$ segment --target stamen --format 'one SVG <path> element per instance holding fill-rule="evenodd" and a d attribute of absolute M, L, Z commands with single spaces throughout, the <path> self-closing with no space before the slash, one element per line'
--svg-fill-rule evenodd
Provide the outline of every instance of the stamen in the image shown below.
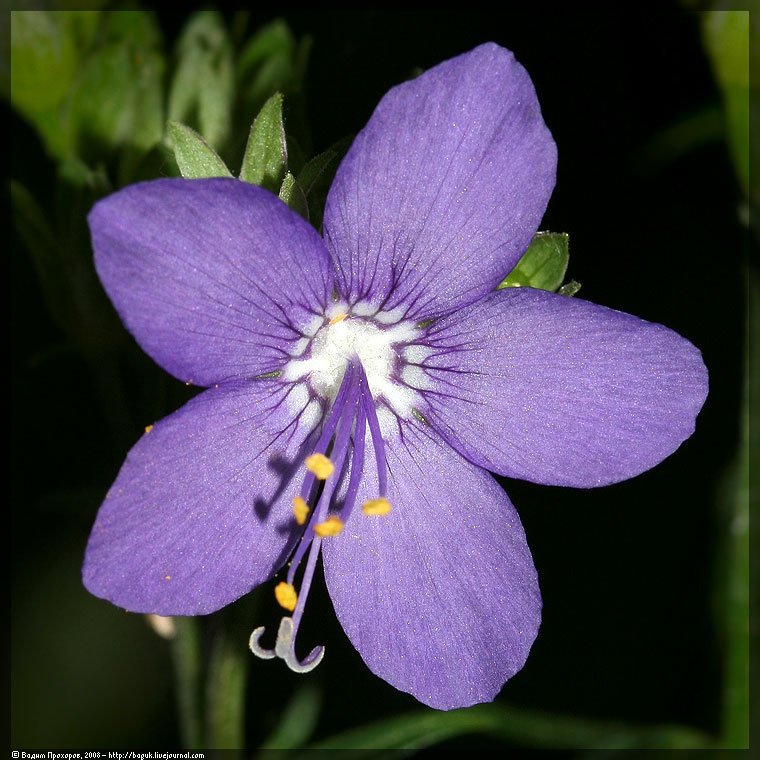
<path fill-rule="evenodd" d="M 326 480 L 329 476 L 333 474 L 335 468 L 331 460 L 323 454 L 317 452 L 307 457 L 305 461 L 306 468 L 315 475 L 318 480 Z"/>
<path fill-rule="evenodd" d="M 391 506 L 388 500 L 383 497 L 366 501 L 362 507 L 363 514 L 370 516 L 373 515 L 385 515 L 391 511 Z"/>
<path fill-rule="evenodd" d="M 359 377 L 352 371 L 349 376 L 349 370 L 353 370 L 353 364 L 349 364 L 343 384 L 350 383 L 350 388 L 344 405 L 333 445 L 332 454 L 336 469 L 340 472 L 349 446 L 354 415 L 358 406 L 359 386 Z M 291 561 L 291 566 L 288 572 L 287 579 L 289 583 L 293 583 L 297 567 L 308 548 L 309 542 L 315 534 L 314 529 L 315 525 L 325 520 L 337 484 L 338 478 L 332 478 L 327 481 L 312 515 L 312 519 L 303 536 Z M 301 492 L 303 498 L 305 486 Z"/>
<path fill-rule="evenodd" d="M 378 485 L 380 496 L 383 497 L 387 494 L 387 463 L 383 441 L 372 395 L 369 389 L 363 367 L 359 366 L 366 385 L 366 392 L 362 394 L 362 401 L 370 431 L 375 452 L 378 478 Z"/>
<path fill-rule="evenodd" d="M 315 524 L 314 529 L 315 534 L 321 538 L 338 535 L 343 529 L 344 525 L 341 519 L 333 515 L 327 518 L 325 521 Z"/>
<path fill-rule="evenodd" d="M 315 452 L 325 452 L 330 441 L 333 437 L 347 400 L 354 373 L 354 367 L 352 363 L 346 367 L 343 380 L 336 397 L 331 411 L 328 416 L 319 439 L 315 447 Z M 306 501 L 309 497 L 314 480 L 314 473 L 309 473 L 304 480 L 301 490 L 300 496 Z"/>
<path fill-rule="evenodd" d="M 274 588 L 275 597 L 278 603 L 285 609 L 292 612 L 296 606 L 298 598 L 295 588 L 289 583 L 281 582 Z"/>
<path fill-rule="evenodd" d="M 365 445 L 366 417 L 363 404 L 359 402 L 354 433 L 354 445 L 349 482 L 341 513 L 342 520 L 347 523 L 355 505 L 362 472 L 363 472 Z"/>
<path fill-rule="evenodd" d="M 274 649 L 263 649 L 259 643 L 265 629 L 259 626 L 251 635 L 249 645 L 255 655 L 265 659 L 282 658 L 291 670 L 301 673 L 310 671 L 320 662 L 324 654 L 324 647 L 315 647 L 302 662 L 295 655 L 295 639 L 315 570 L 323 539 L 338 535 L 343 529 L 355 505 L 364 464 L 366 431 L 368 425 L 375 450 L 380 496 L 364 503 L 364 514 L 379 515 L 387 514 L 392 507 L 385 496 L 387 489 L 387 466 L 383 442 L 372 396 L 365 371 L 360 362 L 355 359 L 347 364 L 344 376 L 313 453 L 305 461 L 307 471 L 299 495 L 293 499 L 294 518 L 299 525 L 308 524 L 291 560 L 286 582 L 279 583 L 275 589 L 275 596 L 280 605 L 292 612 L 292 617 L 282 617 Z M 329 513 L 340 478 L 329 476 L 342 473 L 353 437 L 353 449 L 349 479 L 340 517 Z M 300 585 L 300 593 L 296 592 L 294 581 L 298 568 L 307 551 L 309 555 Z M 320 493 L 315 487 L 315 478 L 325 483 Z M 330 322 L 334 325 L 348 315 L 339 315 Z M 308 501 L 317 498 L 310 510 Z M 332 443 L 330 458 L 325 454 Z"/>
<path fill-rule="evenodd" d="M 296 521 L 298 525 L 304 525 L 307 517 L 310 510 L 304 499 L 299 496 L 293 499 L 293 510 Z"/>
<path fill-rule="evenodd" d="M 338 323 L 347 318 L 348 314 L 347 313 L 345 314 L 339 315 L 335 317 L 329 321 L 328 325 L 331 326 Z"/>

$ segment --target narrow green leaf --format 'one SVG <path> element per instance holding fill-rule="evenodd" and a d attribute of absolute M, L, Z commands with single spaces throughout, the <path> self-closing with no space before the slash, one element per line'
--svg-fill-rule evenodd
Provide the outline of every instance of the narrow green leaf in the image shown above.
<path fill-rule="evenodd" d="M 316 229 L 321 231 L 322 220 L 326 198 L 338 167 L 353 142 L 353 136 L 350 135 L 332 144 L 325 153 L 318 155 L 305 165 L 298 174 L 298 180 L 307 197 L 309 209 L 309 220 Z"/>
<path fill-rule="evenodd" d="M 233 52 L 230 44 L 226 37 L 217 52 L 209 58 L 209 63 L 203 72 L 198 101 L 198 116 L 200 129 L 211 145 L 222 146 L 229 135 L 229 130 L 232 119 L 232 108 L 234 96 L 234 75 Z"/>
<path fill-rule="evenodd" d="M 460 735 L 475 734 L 486 735 L 502 741 L 526 747 L 553 749 L 603 749 L 657 748 L 664 749 L 686 748 L 697 749 L 710 746 L 709 737 L 690 728 L 674 725 L 636 725 L 614 722 L 599 722 L 570 716 L 556 715 L 498 705 L 479 705 L 474 707 L 447 712 L 426 711 L 399 716 L 367 725 L 334 736 L 312 745 L 311 749 L 345 750 L 340 755 L 347 760 L 353 757 L 364 757 L 367 750 L 423 749 Z"/>
<path fill-rule="evenodd" d="M 281 19 L 276 19 L 269 24 L 260 28 L 254 36 L 250 39 L 241 52 L 238 58 L 238 70 L 241 78 L 246 77 L 254 67 L 275 56 L 283 56 L 288 57 L 292 56 L 295 50 L 295 40 L 287 24 Z"/>
<path fill-rule="evenodd" d="M 103 154 L 118 148 L 128 147 L 142 154 L 161 141 L 164 124 L 163 101 L 163 79 L 165 63 L 161 48 L 161 35 L 153 14 L 140 11 L 115 11 L 104 16 L 106 22 L 98 34 L 102 44 L 89 54 L 79 72 L 64 111 L 71 130 L 76 135 L 77 153 L 93 164 L 102 159 Z"/>
<path fill-rule="evenodd" d="M 240 172 L 240 179 L 249 183 L 262 186 L 276 193 L 280 191 L 287 168 L 287 147 L 282 115 L 283 96 L 276 92 L 264 105 L 254 120 L 250 130 L 249 136 Z"/>
<path fill-rule="evenodd" d="M 113 148 L 127 141 L 134 122 L 134 83 L 130 47 L 124 40 L 103 46 L 90 57 L 81 72 L 72 99 L 70 117 L 76 130 L 83 135 L 86 149 L 89 141 L 95 140 L 99 147 Z"/>
<path fill-rule="evenodd" d="M 503 281 L 497 288 L 514 287 L 529 287 L 551 291 L 556 291 L 561 284 L 566 271 L 569 258 L 569 237 L 566 233 L 537 232 L 529 247 L 510 274 Z"/>
<path fill-rule="evenodd" d="M 721 89 L 727 129 L 727 135 L 737 177 L 746 196 L 750 191 L 749 168 L 749 128 L 750 88 L 749 65 L 750 12 L 746 10 L 708 11 L 701 14 L 703 38 L 718 83 Z M 754 88 L 758 87 L 755 79 Z"/>
<path fill-rule="evenodd" d="M 240 86 L 239 96 L 246 105 L 255 107 L 269 96 L 270 92 L 286 90 L 290 92 L 297 87 L 295 58 L 297 53 L 296 41 L 286 23 L 279 18 L 261 29 L 250 40 L 242 50 L 238 59 L 237 76 Z"/>
<path fill-rule="evenodd" d="M 169 89 L 168 116 L 170 120 L 193 124 L 198 128 L 210 145 L 218 148 L 226 139 L 230 125 L 234 84 L 233 51 L 221 15 L 212 11 L 202 11 L 193 15 L 185 26 L 177 43 L 177 53 L 178 63 Z"/>
<path fill-rule="evenodd" d="M 722 481 L 718 494 L 718 534 L 716 628 L 720 632 L 723 658 L 721 746 L 726 749 L 749 749 L 750 687 L 751 674 L 750 645 L 750 512 L 756 513 L 760 503 L 750 488 L 750 451 L 757 451 L 760 440 L 757 425 L 750 425 L 750 409 L 760 404 L 760 338 L 757 331 L 751 328 L 760 316 L 760 282 L 755 271 L 747 266 L 749 283 L 749 308 L 745 319 L 744 384 L 740 414 L 740 435 L 739 448 Z"/>
<path fill-rule="evenodd" d="M 335 150 L 330 149 L 316 156 L 306 163 L 297 176 L 298 182 L 307 198 L 324 172 L 338 157 L 338 154 Z"/>
<path fill-rule="evenodd" d="M 309 37 L 297 41 L 284 21 L 277 19 L 267 26 L 260 29 L 244 46 L 237 60 L 236 88 L 237 106 L 244 113 L 256 113 L 273 92 L 282 92 L 288 101 L 288 138 L 296 135 L 307 156 L 312 154 L 305 100 L 303 94 L 303 82 L 305 75 L 305 63 L 311 43 Z M 294 145 L 289 141 L 290 171 L 298 172 L 301 168 L 294 159 Z"/>
<path fill-rule="evenodd" d="M 293 174 L 288 172 L 283 181 L 279 193 L 279 197 L 292 209 L 308 220 L 309 216 L 308 205 L 303 191 Z"/>
<path fill-rule="evenodd" d="M 165 62 L 163 56 L 157 53 L 147 51 L 133 55 L 133 63 L 135 99 L 133 123 L 128 136 L 129 144 L 146 151 L 161 142 L 165 122 L 164 113 L 164 94 L 162 82 L 165 68 Z"/>
<path fill-rule="evenodd" d="M 172 143 L 177 164 L 183 177 L 190 179 L 216 177 L 228 177 L 232 176 L 225 164 L 209 144 L 197 133 L 189 127 L 177 122 L 169 121 L 167 127 L 169 136 Z"/>
<path fill-rule="evenodd" d="M 309 741 L 316 727 L 322 700 L 322 693 L 318 685 L 313 681 L 306 681 L 297 689 L 282 713 L 275 728 L 264 741 L 260 747 L 261 750 L 278 749 L 297 749 L 302 747 Z"/>

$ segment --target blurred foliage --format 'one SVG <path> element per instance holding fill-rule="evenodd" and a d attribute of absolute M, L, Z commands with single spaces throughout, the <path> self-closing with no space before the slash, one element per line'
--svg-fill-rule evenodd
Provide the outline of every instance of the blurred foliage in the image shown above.
<path fill-rule="evenodd" d="M 229 136 L 234 92 L 233 50 L 222 17 L 212 10 L 195 14 L 188 22 L 176 45 L 176 68 L 168 94 L 168 115 L 171 120 L 193 123 L 212 147 L 220 148 Z"/>
<path fill-rule="evenodd" d="M 757 401 L 760 378 L 757 373 L 750 373 L 750 357 L 757 359 L 759 348 L 757 332 L 751 334 L 751 325 L 757 326 L 757 314 L 752 320 L 748 311 L 746 320 L 745 375 L 741 413 L 741 435 L 735 460 L 726 473 L 717 495 L 721 530 L 716 578 L 716 612 L 724 653 L 723 700 L 721 741 L 722 747 L 734 749 L 749 747 L 750 683 L 750 498 L 749 429 L 750 397 Z M 749 11 L 716 11 L 702 14 L 703 39 L 722 98 L 726 137 L 737 181 L 745 198 L 755 207 L 749 213 L 758 215 L 760 196 L 750 188 L 750 98 L 758 99 L 757 89 L 750 93 L 750 15 Z M 745 263 L 751 302 L 758 308 L 757 271 Z"/>
<path fill-rule="evenodd" d="M 750 86 L 749 63 L 750 11 L 724 10 L 702 14 L 702 28 L 705 47 L 709 55 L 715 76 L 721 90 L 726 127 L 727 140 L 732 156 L 737 177 L 746 198 L 749 194 L 749 90 Z"/>
<path fill-rule="evenodd" d="M 14 178 L 10 184 L 14 228 L 31 262 L 44 304 L 71 351 L 82 358 L 117 446 L 125 451 L 135 424 L 129 413 L 123 365 L 132 363 L 131 377 L 143 377 L 146 364 L 133 348 L 96 279 L 85 216 L 96 199 L 129 183 L 168 174 L 189 177 L 232 176 L 227 166 L 241 166 L 240 179 L 272 190 L 319 229 L 327 191 L 350 138 L 313 157 L 303 89 L 312 38 L 297 38 L 283 20 L 274 20 L 248 34 L 250 13 L 238 12 L 229 20 L 215 10 L 192 13 L 169 50 L 155 14 L 147 11 L 93 11 L 15 11 L 11 12 L 10 67 L 5 94 L 14 110 L 32 127 L 56 169 L 45 195 Z M 300 682 L 260 745 L 260 749 L 315 747 L 326 749 L 421 749 L 464 736 L 478 735 L 504 746 L 559 748 L 690 748 L 746 746 L 748 733 L 748 432 L 746 423 L 737 462 L 720 495 L 722 537 L 717 620 L 724 652 L 723 721 L 718 739 L 684 726 L 592 721 L 578 717 L 493 704 L 446 713 L 420 710 L 351 727 L 330 737 L 313 739 L 328 696 L 315 681 Z M 182 740 L 186 747 L 241 747 L 245 744 L 246 626 L 251 621 L 250 599 L 207 619 L 177 619 L 172 648 Z M 722 113 L 738 183 L 749 198 L 748 13 L 718 12 L 702 15 L 704 40 L 722 96 L 722 112 L 713 103 L 664 130 L 650 145 L 653 162 L 664 165 L 716 136 Z M 541 234 L 502 286 L 528 285 L 556 291 L 564 279 L 568 260 L 567 235 Z M 57 632 L 57 648 L 65 650 L 83 628 L 86 643 L 90 622 L 102 613 L 110 637 L 105 653 L 116 662 L 125 637 L 148 638 L 139 618 L 115 611 L 95 612 L 87 600 L 69 621 L 70 610 L 54 610 L 63 623 Z M 118 667 L 119 684 L 136 700 L 143 699 L 138 669 L 123 661 Z M 28 624 L 15 634 L 36 641 L 45 661 L 52 656 L 41 637 L 48 632 Z M 92 741 L 125 736 L 123 722 L 115 717 Z M 161 386 L 148 386 L 143 409 L 162 409 Z M 86 712 L 110 697 L 99 687 L 82 709 Z M 92 511 L 97 494 L 75 497 L 79 509 Z M 52 588 L 57 588 L 56 572 L 36 571 Z M 73 730 L 61 725 L 59 735 L 76 745 Z M 98 661 L 92 661 L 83 677 L 95 681 Z M 78 557 L 65 557 L 65 568 L 77 568 Z M 29 736 L 32 717 L 18 717 Z M 146 700 L 160 712 L 159 694 Z M 575 293 L 573 281 L 558 292 Z M 24 693 L 29 704 L 37 697 Z"/>
<path fill-rule="evenodd" d="M 674 726 L 638 726 L 622 723 L 605 723 L 586 720 L 574 716 L 554 715 L 501 705 L 485 704 L 446 713 L 431 711 L 420 711 L 371 724 L 343 733 L 312 745 L 314 749 L 344 750 L 362 750 L 354 753 L 342 752 L 345 757 L 361 756 L 361 751 L 395 748 L 420 750 L 463 735 L 479 734 L 524 747 L 551 749 L 685 749 L 708 748 L 712 742 L 708 736 L 684 727 Z"/>

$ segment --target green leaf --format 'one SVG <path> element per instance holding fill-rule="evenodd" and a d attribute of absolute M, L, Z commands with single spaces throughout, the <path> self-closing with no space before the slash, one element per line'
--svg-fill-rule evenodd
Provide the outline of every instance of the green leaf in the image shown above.
<path fill-rule="evenodd" d="M 135 120 L 134 111 L 135 96 L 131 52 L 127 43 L 123 41 L 108 44 L 97 51 L 90 57 L 80 74 L 70 108 L 70 117 L 73 127 L 83 135 L 85 148 L 89 147 L 88 142 L 94 140 L 97 148 L 113 148 L 127 141 Z"/>
<path fill-rule="evenodd" d="M 190 179 L 217 177 L 228 177 L 232 176 L 225 164 L 209 144 L 197 133 L 189 127 L 174 121 L 169 121 L 167 127 L 169 136 L 172 143 L 177 164 L 183 177 Z"/>
<path fill-rule="evenodd" d="M 277 19 L 257 32 L 245 45 L 238 58 L 236 75 L 238 107 L 242 113 L 256 113 L 273 92 L 282 92 L 288 101 L 288 137 L 295 135 L 307 154 L 311 153 L 311 143 L 306 115 L 306 107 L 303 95 L 303 82 L 312 39 L 305 37 L 297 42 L 284 20 Z M 291 170 L 298 168 L 293 160 L 292 145 L 288 145 L 291 150 Z"/>
<path fill-rule="evenodd" d="M 77 71 L 81 57 L 70 12 L 31 11 L 11 11 L 11 50 L 10 93 L 12 106 L 32 123 L 39 133 L 51 155 L 57 158 L 67 155 L 71 150 L 73 139 L 68 126 L 62 122 L 60 109 L 68 94 Z"/>
<path fill-rule="evenodd" d="M 276 92 L 265 104 L 255 119 L 251 127 L 240 173 L 240 179 L 249 183 L 262 186 L 276 193 L 280 190 L 287 168 L 287 150 L 286 139 L 282 116 L 283 96 Z"/>
<path fill-rule="evenodd" d="M 299 185 L 302 187 L 307 198 L 309 209 L 309 220 L 317 230 L 321 230 L 322 220 L 326 198 L 338 167 L 353 141 L 353 136 L 349 136 L 331 145 L 326 152 L 315 157 L 305 165 L 297 175 Z"/>
<path fill-rule="evenodd" d="M 144 153 L 161 140 L 163 128 L 163 86 L 164 60 L 160 50 L 161 36 L 154 14 L 139 11 L 99 13 L 63 11 L 51 13 L 39 12 L 13 14 L 14 31 L 13 92 L 14 106 L 32 122 L 42 137 L 49 152 L 58 159 L 80 156 L 92 165 L 117 147 L 128 146 Z"/>
<path fill-rule="evenodd" d="M 233 51 L 221 15 L 212 11 L 202 11 L 193 15 L 185 27 L 177 44 L 178 65 L 169 90 L 168 119 L 185 123 L 189 122 L 197 126 L 210 145 L 219 148 L 227 138 L 230 124 L 234 89 Z"/>
<path fill-rule="evenodd" d="M 244 102 L 251 104 L 262 101 L 272 92 L 277 90 L 291 93 L 300 89 L 303 72 L 304 42 L 299 45 L 285 22 L 281 19 L 277 19 L 257 32 L 242 50 L 238 60 L 237 75 L 241 90 L 240 95 Z"/>
<path fill-rule="evenodd" d="M 79 53 L 67 14 L 47 11 L 11 11 L 11 101 L 13 106 L 28 116 L 48 111 L 60 105 L 65 99 L 79 63 Z"/>
<path fill-rule="evenodd" d="M 306 681 L 297 689 L 279 717 L 278 723 L 274 729 L 260 746 L 260 750 L 279 749 L 297 749 L 303 747 L 309 740 L 313 734 L 317 724 L 322 701 L 322 693 L 318 685 L 313 681 Z"/>
<path fill-rule="evenodd" d="M 514 287 L 529 287 L 551 291 L 556 291 L 561 284 L 567 268 L 569 257 L 569 237 L 566 233 L 538 232 L 525 253 L 512 271 L 497 288 Z"/>
<path fill-rule="evenodd" d="M 528 747 L 555 749 L 571 749 L 688 748 L 697 749 L 709 746 L 710 738 L 699 732 L 683 726 L 635 725 L 613 722 L 601 722 L 563 715 L 556 715 L 523 709 L 488 704 L 447 712 L 417 712 L 377 722 L 333 736 L 314 745 L 310 749 L 344 750 L 340 756 L 345 759 L 365 757 L 367 750 L 423 749 L 457 736 L 472 734 L 487 735 L 503 742 Z M 398 755 L 389 751 L 388 757 Z"/>
<path fill-rule="evenodd" d="M 708 11 L 701 14 L 703 38 L 718 83 L 721 88 L 728 134 L 728 138 L 736 173 L 745 195 L 749 196 L 749 110 L 750 96 L 749 63 L 750 12 L 745 10 Z"/>
<path fill-rule="evenodd" d="M 247 77 L 255 67 L 272 58 L 279 57 L 286 59 L 292 57 L 296 46 L 295 40 L 287 24 L 281 19 L 276 19 L 269 24 L 260 28 L 244 47 L 238 58 L 238 71 L 241 78 Z"/>
<path fill-rule="evenodd" d="M 297 176 L 298 182 L 307 198 L 318 181 L 330 165 L 337 159 L 338 155 L 337 151 L 328 148 L 328 150 L 316 156 L 306 163 Z"/>
<path fill-rule="evenodd" d="M 293 174 L 288 172 L 283 181 L 279 193 L 279 197 L 292 209 L 308 220 L 309 216 L 308 205 L 303 191 Z"/>
<path fill-rule="evenodd" d="M 126 147 L 142 155 L 160 142 L 163 135 L 164 119 L 163 102 L 164 98 L 163 81 L 165 62 L 160 50 L 161 36 L 154 14 L 138 11 L 114 11 L 104 16 L 105 24 L 98 34 L 103 43 L 87 57 L 77 77 L 64 111 L 72 133 L 76 135 L 77 153 L 93 164 L 112 151 Z"/>

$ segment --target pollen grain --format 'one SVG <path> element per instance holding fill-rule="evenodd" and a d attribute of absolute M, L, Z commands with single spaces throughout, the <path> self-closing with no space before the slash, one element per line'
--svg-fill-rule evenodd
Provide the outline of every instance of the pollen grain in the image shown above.
<path fill-rule="evenodd" d="M 328 457 L 320 453 L 314 453 L 306 458 L 305 462 L 307 469 L 311 472 L 320 480 L 326 480 L 334 471 L 334 465 Z"/>
<path fill-rule="evenodd" d="M 370 516 L 375 515 L 384 515 L 391 511 L 391 506 L 389 501 L 383 497 L 380 498 L 369 500 L 364 503 L 362 507 L 363 514 Z"/>
<path fill-rule="evenodd" d="M 305 524 L 307 516 L 310 510 L 304 499 L 300 497 L 295 497 L 293 500 L 293 510 L 296 521 L 299 526 Z"/>
<path fill-rule="evenodd" d="M 285 582 L 279 582 L 274 590 L 276 600 L 283 608 L 289 611 L 293 611 L 295 609 L 297 601 L 297 594 L 294 586 Z"/>
<path fill-rule="evenodd" d="M 314 531 L 317 536 L 321 538 L 338 535 L 343 530 L 344 524 L 337 516 L 330 516 L 323 522 L 319 523 L 314 526 Z"/>

